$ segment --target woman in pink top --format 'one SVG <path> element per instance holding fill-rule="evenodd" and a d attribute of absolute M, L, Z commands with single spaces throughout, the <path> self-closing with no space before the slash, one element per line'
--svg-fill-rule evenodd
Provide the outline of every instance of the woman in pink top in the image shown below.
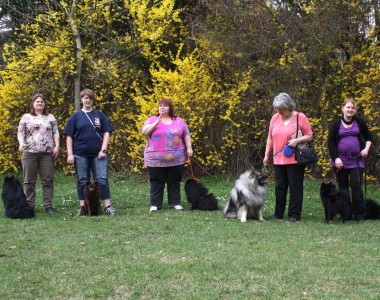
<path fill-rule="evenodd" d="M 263 163 L 268 166 L 272 152 L 273 154 L 273 161 L 275 173 L 275 195 L 276 199 L 275 212 L 273 216 L 274 219 L 282 219 L 286 205 L 287 192 L 289 187 L 290 195 L 288 210 L 288 222 L 295 222 L 300 220 L 301 216 L 303 197 L 304 166 L 297 165 L 294 151 L 289 154 L 284 151 L 286 145 L 291 148 L 302 147 L 303 143 L 312 140 L 312 132 L 311 127 L 306 116 L 302 113 L 295 111 L 296 105 L 289 95 L 285 93 L 281 93 L 274 98 L 273 107 L 277 112 L 272 118 L 270 122 L 269 131 Z M 302 132 L 302 136 L 295 138 L 297 129 L 297 114 L 298 116 L 298 129 Z"/>
<path fill-rule="evenodd" d="M 184 169 L 183 166 L 187 159 L 186 155 L 191 157 L 193 153 L 190 134 L 189 130 L 185 122 L 174 114 L 172 102 L 168 99 L 164 98 L 160 101 L 158 108 L 158 114 L 147 119 L 142 128 L 142 134 L 148 138 L 144 153 L 144 157 L 145 163 L 148 168 L 150 179 L 150 212 L 154 212 L 162 208 L 164 188 L 167 183 L 168 203 L 178 211 L 184 210 L 181 204 L 180 191 L 180 185 Z"/>

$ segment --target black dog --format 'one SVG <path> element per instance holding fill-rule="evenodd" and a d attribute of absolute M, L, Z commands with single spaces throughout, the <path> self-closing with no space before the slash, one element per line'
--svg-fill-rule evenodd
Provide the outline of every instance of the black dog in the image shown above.
<path fill-rule="evenodd" d="M 380 219 L 380 205 L 374 200 L 370 199 L 366 199 L 366 219 L 371 219 L 375 220 L 376 219 Z"/>
<path fill-rule="evenodd" d="M 84 188 L 85 200 L 84 206 L 82 206 L 79 215 L 84 216 L 97 216 L 101 215 L 101 207 L 100 194 L 101 194 L 99 186 L 97 182 L 93 183 L 91 182 L 87 182 Z"/>
<path fill-rule="evenodd" d="M 191 203 L 193 209 L 208 211 L 218 210 L 218 201 L 215 196 L 211 193 L 209 193 L 208 189 L 199 182 L 193 179 L 188 179 L 185 184 L 185 190 L 188 202 Z"/>
<path fill-rule="evenodd" d="M 320 194 L 322 202 L 324 207 L 325 213 L 325 220 L 328 224 L 338 214 L 340 215 L 342 223 L 344 223 L 352 218 L 352 212 L 350 198 L 349 193 L 345 190 L 338 190 L 334 184 L 330 182 L 326 183 L 322 182 L 320 189 Z"/>
<path fill-rule="evenodd" d="M 4 206 L 5 211 L 5 215 L 10 218 L 18 219 L 33 218 L 35 215 L 34 208 L 30 207 L 28 203 L 21 184 L 15 175 L 5 177 L 2 188 L 2 198 Z"/>

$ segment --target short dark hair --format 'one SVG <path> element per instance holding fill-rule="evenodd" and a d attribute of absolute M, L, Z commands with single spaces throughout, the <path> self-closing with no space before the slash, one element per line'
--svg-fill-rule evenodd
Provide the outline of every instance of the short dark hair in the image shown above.
<path fill-rule="evenodd" d="M 45 106 L 42 113 L 44 115 L 49 115 L 49 112 L 47 108 L 47 103 L 44 95 L 40 93 L 38 93 L 34 95 L 31 100 L 30 110 L 30 114 L 34 116 L 36 116 L 36 113 L 33 105 L 35 101 L 37 98 L 41 98 L 45 103 Z"/>

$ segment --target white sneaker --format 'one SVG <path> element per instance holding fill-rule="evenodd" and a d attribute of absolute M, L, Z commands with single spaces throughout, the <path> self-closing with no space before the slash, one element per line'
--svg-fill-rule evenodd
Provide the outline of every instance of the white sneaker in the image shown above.
<path fill-rule="evenodd" d="M 176 211 L 182 211 L 183 209 L 184 208 L 180 205 L 175 205 L 174 208 Z"/>
<path fill-rule="evenodd" d="M 150 208 L 150 212 L 156 212 L 158 209 L 158 207 L 156 206 L 151 206 Z"/>

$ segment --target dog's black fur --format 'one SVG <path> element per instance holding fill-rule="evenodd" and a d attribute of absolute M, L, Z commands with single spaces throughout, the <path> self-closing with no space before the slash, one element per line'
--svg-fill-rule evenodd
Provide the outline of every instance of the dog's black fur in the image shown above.
<path fill-rule="evenodd" d="M 209 193 L 208 189 L 199 182 L 193 179 L 188 179 L 185 184 L 185 190 L 188 202 L 191 203 L 193 209 L 208 211 L 218 210 L 218 201 L 215 196 L 211 193 Z"/>
<path fill-rule="evenodd" d="M 374 219 L 372 220 L 380 219 L 380 204 L 379 204 L 374 200 L 370 199 L 366 199 L 366 219 Z"/>
<path fill-rule="evenodd" d="M 21 219 L 30 218 L 34 218 L 35 214 L 34 208 L 30 207 L 28 203 L 21 184 L 17 177 L 13 175 L 9 176 L 6 176 L 3 183 L 2 190 L 2 198 L 5 210 L 5 214 L 7 217 L 16 219 L 17 218 Z"/>
<path fill-rule="evenodd" d="M 347 190 L 338 190 L 334 184 L 330 182 L 326 183 L 322 182 L 320 189 L 320 194 L 322 202 L 324 207 L 325 213 L 325 218 L 326 224 L 333 220 L 335 216 L 339 214 L 341 218 L 342 223 L 352 219 L 352 213 L 350 197 Z"/>
<path fill-rule="evenodd" d="M 100 190 L 99 185 L 97 182 L 91 183 L 93 182 L 87 182 L 84 188 L 85 200 L 84 206 L 81 207 L 80 215 L 83 216 L 99 216 L 101 215 L 101 211 Z"/>
<path fill-rule="evenodd" d="M 325 211 L 325 220 L 328 224 L 338 214 L 340 214 L 342 223 L 352 219 L 352 213 L 351 202 L 350 197 L 348 191 L 344 190 L 338 190 L 334 184 L 330 182 L 327 183 L 321 182 L 320 193 L 321 198 Z M 380 205 L 374 200 L 370 199 L 366 199 L 366 214 L 365 219 L 374 219 L 372 220 L 380 219 Z"/>

